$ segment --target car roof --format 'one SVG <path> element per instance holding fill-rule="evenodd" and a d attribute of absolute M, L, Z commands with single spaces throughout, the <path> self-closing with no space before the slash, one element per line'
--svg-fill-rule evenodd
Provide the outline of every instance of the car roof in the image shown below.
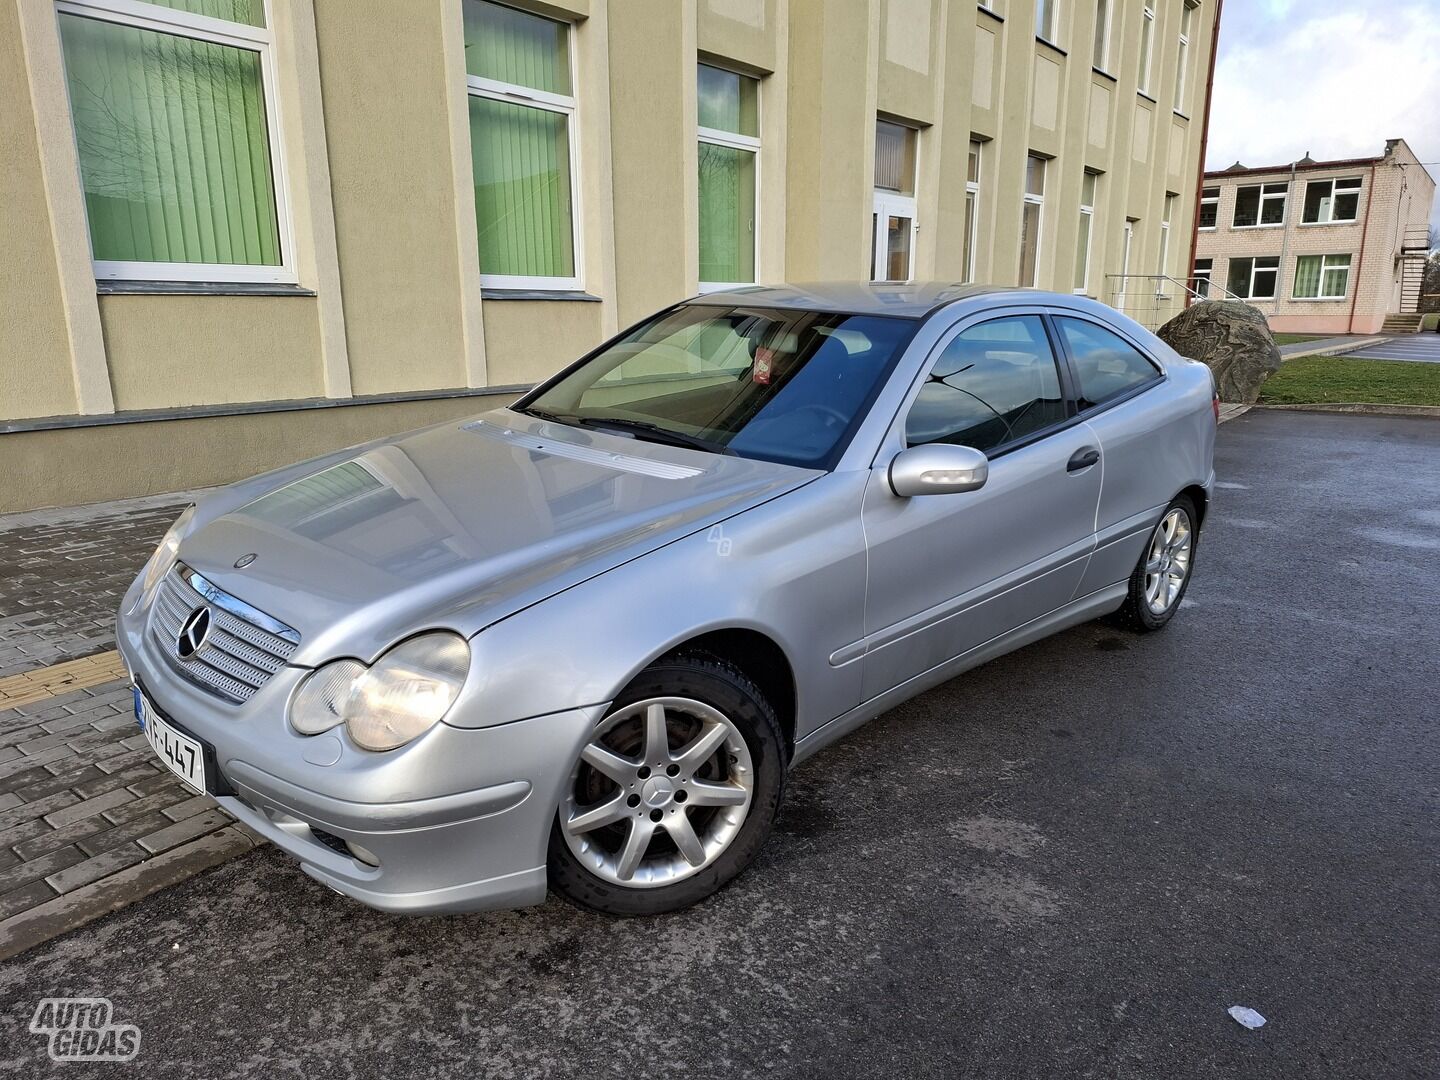
<path fill-rule="evenodd" d="M 1071 302 L 1073 297 L 1031 289 L 937 281 L 927 282 L 877 282 L 839 281 L 740 287 L 712 292 L 689 299 L 688 304 L 720 306 L 750 305 L 854 314 L 923 319 L 940 308 L 959 301 L 984 297 L 1027 303 Z"/>

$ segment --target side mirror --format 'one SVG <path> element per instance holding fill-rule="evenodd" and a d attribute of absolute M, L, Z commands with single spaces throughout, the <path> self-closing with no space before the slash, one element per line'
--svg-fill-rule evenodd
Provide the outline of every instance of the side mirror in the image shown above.
<path fill-rule="evenodd" d="M 892 460 L 889 470 L 889 483 L 895 494 L 901 497 L 967 492 L 981 488 L 988 480 L 988 459 L 982 451 L 966 446 L 941 443 L 934 443 L 906 448 Z"/>

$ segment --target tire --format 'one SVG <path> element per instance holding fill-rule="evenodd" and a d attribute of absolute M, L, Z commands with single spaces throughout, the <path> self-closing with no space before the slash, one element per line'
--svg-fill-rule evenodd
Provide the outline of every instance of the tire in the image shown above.
<path fill-rule="evenodd" d="M 645 670 L 619 695 L 572 767 L 551 830 L 548 853 L 549 886 L 565 900 L 590 911 L 625 917 L 652 915 L 690 907 L 715 893 L 750 865 L 767 837 L 780 807 L 787 771 L 785 743 L 774 708 L 756 685 L 736 666 L 712 654 L 687 652 L 664 657 Z M 653 713 L 658 704 L 664 723 L 665 755 L 659 752 Z M 741 814 L 738 802 L 741 791 L 748 795 Z"/>
<path fill-rule="evenodd" d="M 1110 616 L 1110 621 L 1120 627 L 1142 633 L 1157 631 L 1167 625 L 1178 610 L 1193 576 L 1195 556 L 1199 535 L 1195 524 L 1197 520 L 1194 502 L 1187 496 L 1181 495 L 1171 502 L 1147 540 L 1129 582 L 1126 598 L 1121 607 Z M 1147 569 L 1158 549 L 1165 548 L 1164 532 L 1173 515 L 1178 515 L 1184 526 L 1187 542 L 1183 576 L 1171 593 L 1166 593 L 1167 598 L 1162 609 L 1156 609 L 1156 590 Z M 1178 563 L 1176 548 L 1168 551 L 1171 560 L 1166 566 L 1172 568 Z"/>

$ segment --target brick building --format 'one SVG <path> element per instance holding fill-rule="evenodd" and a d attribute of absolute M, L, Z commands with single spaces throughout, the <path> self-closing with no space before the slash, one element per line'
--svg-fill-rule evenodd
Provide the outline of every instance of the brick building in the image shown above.
<path fill-rule="evenodd" d="M 1292 164 L 1250 168 L 1237 164 L 1226 170 L 1205 173 L 1197 225 L 1198 238 L 1193 272 L 1197 292 L 1241 298 L 1265 312 L 1274 331 L 1329 333 L 1372 333 L 1381 330 L 1388 316 L 1416 313 L 1426 252 L 1428 221 L 1436 184 L 1403 139 L 1389 139 L 1381 156 L 1319 162 L 1308 156 Z"/>

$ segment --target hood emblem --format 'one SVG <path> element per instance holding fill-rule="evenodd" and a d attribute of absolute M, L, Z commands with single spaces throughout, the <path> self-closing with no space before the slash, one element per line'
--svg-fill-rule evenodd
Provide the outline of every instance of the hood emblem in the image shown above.
<path fill-rule="evenodd" d="M 257 557 L 257 553 L 249 553 L 241 555 L 233 564 L 235 569 L 244 569 L 253 563 Z"/>
<path fill-rule="evenodd" d="M 176 639 L 176 654 L 183 659 L 189 659 L 195 656 L 207 641 L 212 622 L 210 608 L 204 605 L 191 612 L 183 622 Z"/>

